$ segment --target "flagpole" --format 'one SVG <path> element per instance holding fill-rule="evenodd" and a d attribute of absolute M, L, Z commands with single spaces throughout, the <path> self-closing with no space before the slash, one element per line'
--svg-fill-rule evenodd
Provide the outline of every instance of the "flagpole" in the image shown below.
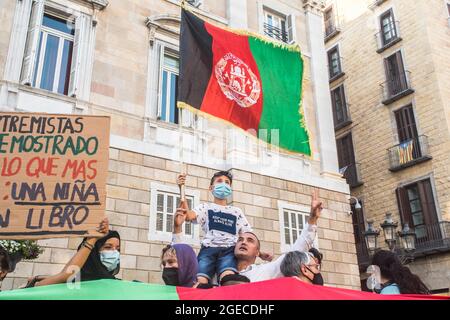
<path fill-rule="evenodd" d="M 184 155 L 183 150 L 183 132 L 182 128 L 183 122 L 183 109 L 179 108 L 178 109 L 179 112 L 178 117 L 179 121 L 178 125 L 179 133 L 179 166 L 180 174 L 185 174 L 183 158 Z M 185 201 L 185 184 L 181 184 L 183 185 L 179 185 L 180 193 L 180 202 Z M 186 3 L 185 5 L 185 0 L 181 0 L 181 9 L 185 9 Z M 181 63 L 180 65 L 180 70 L 181 68 Z"/>
<path fill-rule="evenodd" d="M 182 118 L 183 109 L 179 108 L 178 109 L 179 112 L 178 117 L 179 121 L 178 125 L 179 133 L 179 164 L 180 174 L 184 174 L 184 166 L 183 155 L 184 157 L 183 148 L 183 141 L 184 143 L 182 125 L 183 116 Z M 181 184 L 183 185 L 179 185 L 180 189 L 180 202 L 185 200 L 185 184 Z"/>

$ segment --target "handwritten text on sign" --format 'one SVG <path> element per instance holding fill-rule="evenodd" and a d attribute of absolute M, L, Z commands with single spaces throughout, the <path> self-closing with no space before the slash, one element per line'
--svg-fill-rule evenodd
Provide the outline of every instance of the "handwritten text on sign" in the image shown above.
<path fill-rule="evenodd" d="M 0 239 L 31 239 L 76 236 L 83 236 L 87 234 L 98 235 L 95 230 L 104 216 L 106 194 L 105 190 L 108 165 L 110 117 L 16 113 L 0 113 Z"/>

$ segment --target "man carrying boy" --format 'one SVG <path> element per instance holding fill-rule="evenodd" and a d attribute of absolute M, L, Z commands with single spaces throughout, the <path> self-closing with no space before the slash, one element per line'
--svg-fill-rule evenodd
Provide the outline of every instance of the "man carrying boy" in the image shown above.
<path fill-rule="evenodd" d="M 252 229 L 244 214 L 241 209 L 227 204 L 227 199 L 232 193 L 232 175 L 227 171 L 221 171 L 214 174 L 210 183 L 210 190 L 214 197 L 214 202 L 205 202 L 190 210 L 186 201 L 181 202 L 181 207 L 186 213 L 186 221 L 191 221 L 195 223 L 199 223 L 205 235 L 201 244 L 201 249 L 198 255 L 199 271 L 197 275 L 197 279 L 200 284 L 209 284 L 216 273 L 221 285 L 228 281 L 233 281 L 233 275 L 238 274 L 236 259 L 234 253 L 236 243 L 240 233 L 251 232 Z M 181 186 L 185 184 L 186 179 L 186 175 L 179 175 L 177 183 Z M 269 261 L 272 256 L 265 254 L 259 256 Z"/>

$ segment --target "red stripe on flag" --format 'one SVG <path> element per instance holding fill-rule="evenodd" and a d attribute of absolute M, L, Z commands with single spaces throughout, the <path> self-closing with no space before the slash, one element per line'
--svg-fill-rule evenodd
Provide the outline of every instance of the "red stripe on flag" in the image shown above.
<path fill-rule="evenodd" d="M 292 277 L 289 277 L 238 285 L 219 287 L 211 289 L 200 289 L 177 287 L 177 292 L 179 296 L 180 300 L 450 300 L 450 297 L 441 297 L 426 295 L 384 295 L 354 290 L 315 285 L 309 284 Z"/>
<path fill-rule="evenodd" d="M 222 119 L 229 121 L 245 130 L 254 129 L 256 135 L 262 111 L 263 101 L 262 83 L 257 65 L 251 52 L 247 36 L 238 35 L 214 26 L 205 22 L 206 29 L 211 35 L 213 39 L 212 50 L 213 48 L 213 65 L 210 80 L 200 110 Z M 218 80 L 216 72 L 219 61 L 228 63 L 220 69 L 222 79 L 230 80 L 233 76 L 235 81 L 226 82 Z M 243 101 L 244 107 L 239 105 L 236 101 L 227 97 L 225 92 L 239 98 L 244 98 L 250 96 L 250 100 Z M 232 62 L 235 57 L 241 60 L 244 64 Z M 259 92 L 257 100 L 255 92 L 259 85 Z M 230 84 L 235 83 L 232 91 Z M 240 73 L 243 77 L 234 76 Z M 251 103 L 251 99 L 254 99 L 255 103 Z M 243 94 L 238 94 L 240 89 Z M 221 88 L 220 82 L 225 89 Z M 230 69 L 232 67 L 236 68 L 234 70 Z"/>

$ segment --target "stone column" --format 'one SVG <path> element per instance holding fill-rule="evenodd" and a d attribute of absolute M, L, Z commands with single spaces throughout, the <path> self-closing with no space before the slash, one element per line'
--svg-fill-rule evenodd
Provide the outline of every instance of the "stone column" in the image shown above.
<path fill-rule="evenodd" d="M 227 17 L 229 21 L 229 27 L 233 28 L 242 29 L 248 29 L 247 8 L 247 0 L 227 0 Z"/>
<path fill-rule="evenodd" d="M 307 31 L 308 44 L 310 49 L 311 59 L 311 79 L 313 87 L 313 99 L 316 112 L 318 146 L 321 164 L 321 174 L 337 177 L 340 177 L 338 165 L 334 126 L 327 66 L 327 59 L 324 42 L 323 21 L 322 12 L 325 6 L 323 0 L 302 0 L 305 13 L 305 19 Z"/>

